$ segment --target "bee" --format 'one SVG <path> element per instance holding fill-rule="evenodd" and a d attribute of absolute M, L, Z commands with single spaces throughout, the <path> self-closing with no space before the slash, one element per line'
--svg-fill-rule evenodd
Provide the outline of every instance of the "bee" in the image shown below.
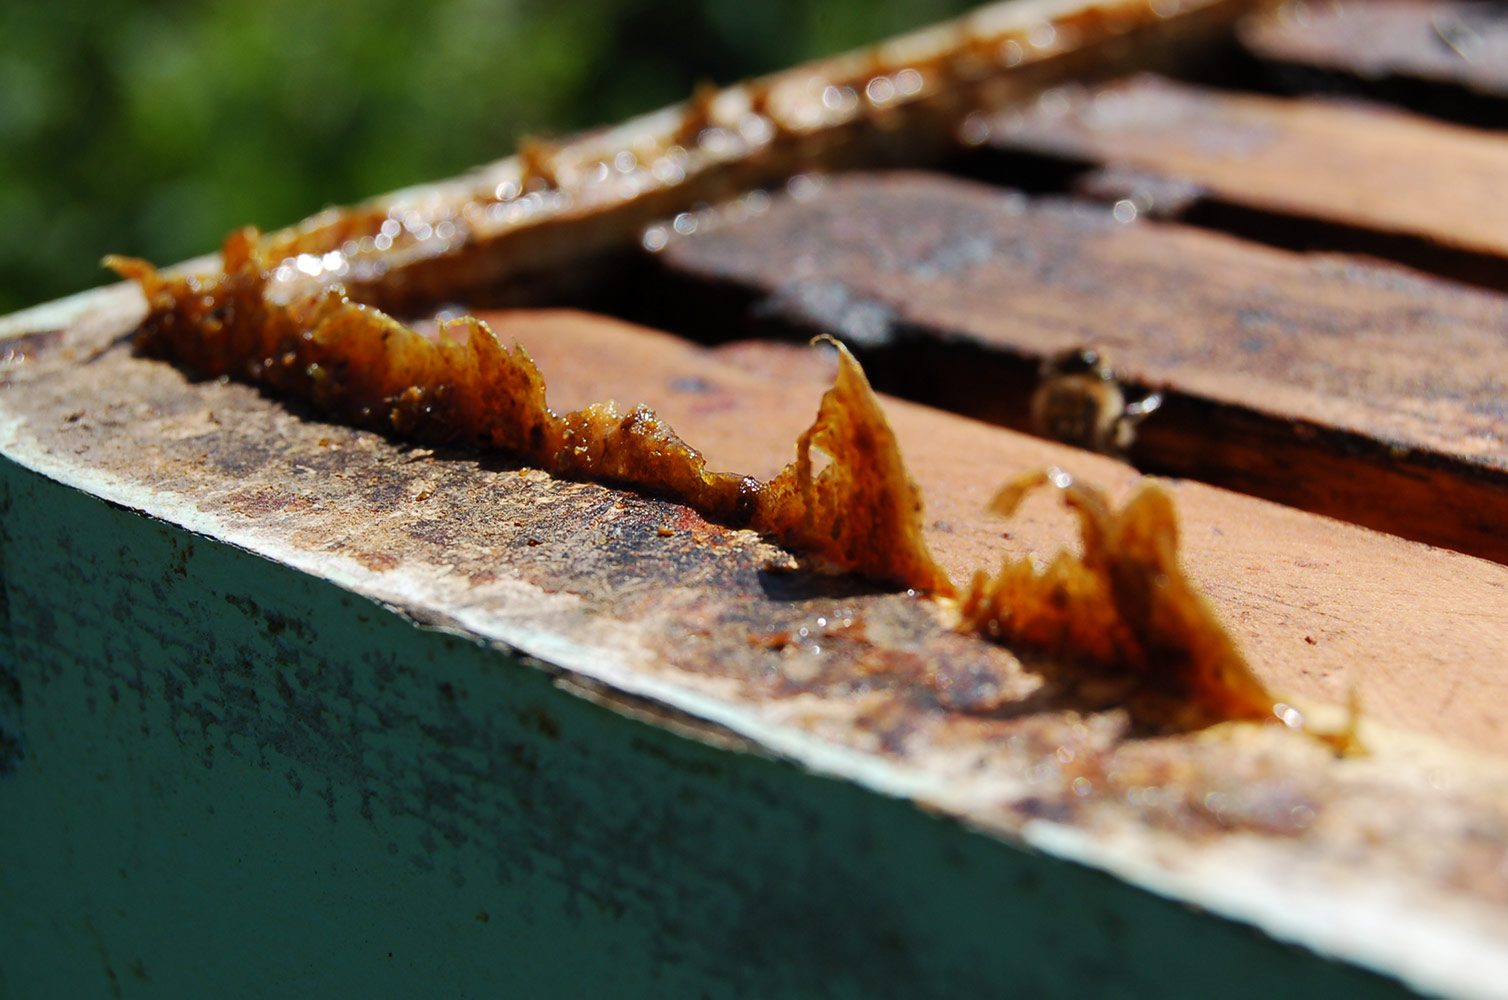
<path fill-rule="evenodd" d="M 1082 448 L 1110 455 L 1121 455 L 1134 441 L 1136 425 L 1161 406 L 1162 395 L 1154 392 L 1130 402 L 1102 352 L 1086 347 L 1078 347 L 1049 356 L 1040 369 L 1040 383 L 1032 397 L 1030 407 L 1033 430 L 1040 435 Z"/>

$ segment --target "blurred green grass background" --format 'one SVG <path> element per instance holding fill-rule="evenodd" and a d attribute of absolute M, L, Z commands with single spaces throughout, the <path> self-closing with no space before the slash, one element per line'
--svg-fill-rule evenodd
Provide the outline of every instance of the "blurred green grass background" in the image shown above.
<path fill-rule="evenodd" d="M 102 283 L 101 255 L 118 251 L 166 264 L 212 250 L 235 225 L 282 226 L 330 204 L 346 204 L 409 184 L 445 177 L 510 153 L 522 135 L 563 135 L 681 100 L 700 79 L 726 83 L 867 43 L 963 11 L 966 0 L 664 0 L 452 0 L 427 4 L 394 0 L 263 0 L 257 2 L 162 0 L 15 0 L 0 5 L 0 314 Z"/>

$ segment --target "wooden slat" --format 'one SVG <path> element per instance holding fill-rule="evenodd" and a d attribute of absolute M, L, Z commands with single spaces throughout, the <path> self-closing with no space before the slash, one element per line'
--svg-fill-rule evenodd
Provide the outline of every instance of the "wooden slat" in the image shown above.
<path fill-rule="evenodd" d="M 1289 4 L 1245 21 L 1238 32 L 1245 49 L 1264 61 L 1343 75 L 1366 87 L 1403 84 L 1430 85 L 1431 90 L 1390 88 L 1387 94 L 1420 99 L 1434 98 L 1432 106 L 1439 106 L 1446 95 L 1473 103 L 1476 117 L 1508 125 L 1508 19 L 1498 7 L 1478 2 L 1430 2 L 1426 0 L 1356 0 L 1323 4 Z"/>
<path fill-rule="evenodd" d="M 1339 702 L 1356 683 L 1369 713 L 1395 724 L 1508 752 L 1508 729 L 1496 709 L 1508 695 L 1508 568 L 1403 541 L 1186 481 L 1172 484 L 1184 525 L 1187 565 L 1250 651 L 1264 679 L 1279 689 Z M 711 467 L 768 476 L 792 459 L 791 441 L 808 423 L 828 373 L 807 349 L 776 345 L 736 344 L 729 364 L 718 351 L 703 352 L 677 340 L 571 314 L 497 316 L 497 329 L 526 345 L 551 379 L 551 405 L 571 407 L 602 398 L 649 403 L 707 455 Z M 1121 463 L 891 399 L 886 407 L 913 473 L 922 488 L 932 526 L 927 539 L 956 580 L 1023 548 L 1046 558 L 1073 533 L 1052 504 L 1039 505 L 1018 521 L 1004 522 L 983 512 L 994 489 L 1016 474 L 1054 464 L 1123 494 L 1138 477 Z"/>
<path fill-rule="evenodd" d="M 1243 917 L 1298 941 L 1436 989 L 1472 979 L 1437 950 L 1439 940 L 1473 956 L 1478 980 L 1499 961 L 1508 886 L 1508 769 L 1486 754 L 1508 752 L 1496 715 L 1508 656 L 1508 569 L 1190 483 L 1174 484 L 1187 563 L 1271 684 L 1336 700 L 1358 683 L 1369 723 L 1386 720 L 1467 745 L 1465 751 L 1376 726 L 1372 757 L 1338 760 L 1325 746 L 1277 725 L 1239 725 L 1193 734 L 1128 733 L 1123 711 L 1067 700 L 1002 647 L 951 631 L 947 604 L 786 568 L 789 556 L 749 533 L 711 524 L 678 505 L 597 485 L 562 482 L 489 454 L 432 452 L 318 420 L 243 385 L 198 381 L 111 343 L 122 329 L 118 311 L 111 323 L 83 322 L 36 346 L 0 393 L 6 457 L 164 519 L 141 529 L 190 553 L 147 574 L 204 587 L 196 539 L 175 523 L 331 580 L 424 620 L 540 658 L 563 681 L 658 727 L 672 727 L 701 741 L 764 748 L 816 770 L 965 819 L 970 826 L 1119 871 L 1176 898 Z M 516 313 L 491 317 L 500 332 L 531 347 L 561 408 L 606 396 L 654 404 L 717 465 L 757 474 L 786 461 L 827 380 L 808 352 L 757 346 L 711 351 L 596 316 Z M 930 539 L 955 575 L 1008 551 L 1047 554 L 1075 536 L 1064 511 L 1045 499 L 1004 523 L 979 511 L 998 480 L 1052 462 L 1119 495 L 1136 480 L 1125 465 L 920 407 L 887 400 L 886 408 L 929 503 Z M 404 658 L 306 680 L 277 655 L 262 656 L 188 615 L 181 630 L 161 629 L 165 677 L 187 676 L 213 737 L 244 750 L 237 733 L 267 717 L 280 735 L 291 698 L 312 736 L 340 732 L 351 713 L 387 732 L 392 722 L 364 693 L 392 672 L 436 700 L 469 696 L 505 718 L 522 711 L 503 690 Z M 442 714 L 421 774 L 425 819 L 451 817 L 452 788 L 473 788 L 488 802 L 490 784 L 442 777 L 475 752 L 529 792 L 506 799 L 508 823 L 553 796 L 557 774 Z M 132 698 L 186 695 L 136 660 L 84 655 L 89 676 L 121 680 L 122 705 L 97 701 L 145 737 Z M 333 634 L 244 601 L 228 599 L 269 643 L 323 649 Z M 11 604 L 12 632 L 41 653 L 74 633 L 71 608 L 47 617 L 29 602 Z M 56 706 L 61 675 L 24 657 L 28 706 Z M 491 810 L 465 807 L 457 830 L 487 851 Z M 72 536 L 57 554 L 87 588 L 97 570 Z M 981 906 L 980 915 L 1022 959 L 1005 911 Z M 374 787 L 341 777 L 336 794 L 353 805 Z M 637 861 L 601 881 L 632 886 L 643 876 Z M 785 797 L 754 792 L 757 812 L 783 810 Z M 129 616 L 134 602 L 118 597 L 103 604 Z M 162 725 L 151 735 L 181 754 Z M 1377 930 L 1379 897 L 1393 919 Z M 560 745 L 587 757 L 566 729 Z M 7 463 L 7 483 L 31 477 Z"/>
<path fill-rule="evenodd" d="M 704 545 L 722 546 L 732 564 L 754 558 L 729 532 L 707 528 L 686 511 L 617 505 L 598 488 L 549 488 L 538 475 L 496 477 L 473 462 L 438 459 L 423 451 L 403 462 L 374 435 L 305 422 L 243 387 L 195 386 L 165 364 L 131 358 L 121 347 L 86 365 L 66 363 L 63 344 L 19 371 L 4 400 L 51 454 L 82 457 L 97 473 L 143 481 L 155 490 L 196 496 L 198 512 L 247 520 L 322 552 L 338 551 L 381 575 L 403 565 L 445 565 L 446 595 L 458 615 L 497 600 L 493 587 L 505 577 L 588 598 L 546 608 L 561 628 L 591 630 L 581 615 L 591 610 L 640 621 L 651 632 L 662 626 L 654 593 L 710 572 L 692 567 Z M 1183 519 L 1188 569 L 1213 598 L 1268 682 L 1279 689 L 1339 702 L 1358 683 L 1369 715 L 1508 754 L 1508 729 L 1497 710 L 1508 693 L 1508 569 L 1190 482 L 1171 484 Z M 537 360 L 557 410 L 604 399 L 652 405 L 717 469 L 767 477 L 793 458 L 795 437 L 809 424 L 829 375 L 807 350 L 741 346 L 731 362 L 676 338 L 580 313 L 492 314 L 499 335 L 523 343 Z M 897 400 L 886 406 L 930 514 L 929 542 L 950 574 L 960 580 L 1023 548 L 1046 557 L 1075 535 L 1068 517 L 1052 503 L 1035 504 L 1010 523 L 982 512 L 995 488 L 1018 473 L 1055 464 L 1121 495 L 1138 479 L 1134 470 L 1116 461 Z M 688 658 L 675 644 L 681 625 L 651 641 L 676 663 Z M 607 582 L 626 564 L 639 582 L 627 588 Z M 709 670 L 722 654 L 691 654 L 694 670 Z"/>
<path fill-rule="evenodd" d="M 1503 399 L 1508 367 L 1508 298 L 1337 258 L 1307 257 L 1193 229 L 1138 220 L 1126 225 L 1100 206 L 1025 199 L 999 190 L 929 175 L 893 174 L 835 180 L 811 202 L 779 200 L 761 217 L 675 241 L 660 255 L 665 268 L 682 282 L 679 293 L 661 296 L 707 318 L 714 302 L 738 298 L 750 313 L 844 336 L 867 353 L 876 382 L 929 402 L 1023 429 L 1028 425 L 1027 403 L 1044 357 L 1082 344 L 1107 349 L 1124 380 L 1166 392 L 1165 410 L 1143 424 L 1134 457 L 1153 468 L 1218 483 L 1411 537 L 1508 562 L 1508 416 Z M 697 329 L 706 336 L 740 327 L 726 306 Z"/>
<path fill-rule="evenodd" d="M 1508 204 L 1501 196 L 1503 178 L 1508 175 L 1508 137 L 1383 109 L 1212 91 L 1151 76 L 1139 76 L 1099 89 L 1058 90 L 1022 113 L 1009 112 L 993 120 L 988 143 L 997 150 L 1054 156 L 1187 183 L 1207 199 L 1286 218 L 1316 220 L 1339 227 L 1417 240 L 1449 250 L 1499 259 L 1508 256 Z"/>

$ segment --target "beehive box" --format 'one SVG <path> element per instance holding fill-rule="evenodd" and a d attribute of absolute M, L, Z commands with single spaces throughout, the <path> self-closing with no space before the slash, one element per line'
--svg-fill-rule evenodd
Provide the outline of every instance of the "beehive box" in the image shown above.
<path fill-rule="evenodd" d="M 1273 697 L 1271 720 L 1176 726 L 1141 716 L 1136 683 L 1074 673 L 1074 651 L 981 636 L 943 591 L 812 566 L 809 552 L 618 472 L 567 477 L 500 449 L 426 438 L 424 393 L 363 414 L 330 395 L 287 393 L 281 357 L 243 357 L 220 379 L 197 357 L 153 357 L 137 287 L 121 284 L 7 318 L 0 423 L 5 630 L 0 683 L 0 996 L 427 995 L 955 996 L 960 995 L 1501 995 L 1508 991 L 1508 737 L 1501 722 L 1508 635 L 1506 212 L 1495 190 L 1508 165 L 1499 23 L 1478 5 L 1074 2 L 988 7 L 961 22 L 693 100 L 689 104 L 265 237 L 254 299 L 280 308 L 332 287 L 423 332 L 464 307 L 531 352 L 555 410 L 646 402 L 715 469 L 770 480 L 789 462 L 833 378 L 832 358 L 801 345 L 816 332 L 842 339 L 865 365 L 925 507 L 924 542 L 961 591 L 974 570 L 1093 545 L 1054 501 L 1032 500 L 1008 521 L 984 510 L 1002 482 L 1047 467 L 1122 499 L 1152 479 L 1178 514 L 1180 562 Z M 1163 405 L 1098 454 L 1031 435 L 1031 402 L 1064 349 L 1108 354 L 1122 403 L 1158 393 Z M 183 265 L 212 301 L 189 343 L 235 327 L 213 259 Z"/>

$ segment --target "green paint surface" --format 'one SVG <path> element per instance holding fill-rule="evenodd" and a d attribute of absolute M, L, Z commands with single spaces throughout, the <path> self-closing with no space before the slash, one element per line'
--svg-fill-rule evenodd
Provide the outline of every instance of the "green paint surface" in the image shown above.
<path fill-rule="evenodd" d="M 1402 988 L 1130 887 L 1102 874 L 1003 844 L 901 802 L 764 757 L 703 745 L 601 707 L 557 687 L 551 672 L 507 652 L 430 630 L 326 582 L 67 489 L 0 459 L 0 553 L 6 626 L 0 652 L 0 999 L 111 997 L 840 997 L 1399 996 Z"/>

